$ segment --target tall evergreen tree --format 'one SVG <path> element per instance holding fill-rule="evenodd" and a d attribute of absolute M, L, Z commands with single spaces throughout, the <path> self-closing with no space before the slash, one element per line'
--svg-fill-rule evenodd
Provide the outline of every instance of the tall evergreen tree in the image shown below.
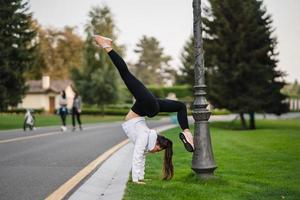
<path fill-rule="evenodd" d="M 33 39 L 35 35 L 35 31 L 31 28 L 32 14 L 28 10 L 28 3 L 21 0 L 9 0 L 5 1 L 1 1 L 0 8 L 0 82 L 0 111 L 6 110 L 8 106 L 16 106 L 21 100 L 25 92 L 25 81 L 23 75 L 24 71 L 28 69 L 32 62 L 33 58 L 34 45 L 33 44 Z"/>
<path fill-rule="evenodd" d="M 285 96 L 279 92 L 284 85 L 282 72 L 276 69 L 277 64 L 276 39 L 273 35 L 274 30 L 272 24 L 271 16 L 267 14 L 262 1 L 254 0 L 234 1 L 236 0 L 209 0 L 210 3 L 209 16 L 203 19 L 204 27 L 204 35 L 205 63 L 208 68 L 208 89 L 210 102 L 215 106 L 221 108 L 226 108 L 231 111 L 240 113 L 242 119 L 244 113 L 249 113 L 250 117 L 250 128 L 255 129 L 254 112 L 266 112 L 280 114 L 287 111 L 287 106 L 283 102 Z M 242 120 L 245 127 L 245 120 Z"/>
<path fill-rule="evenodd" d="M 93 7 L 89 13 L 89 21 L 85 29 L 87 36 L 84 47 L 84 61 L 83 66 L 81 70 L 75 69 L 73 72 L 73 79 L 75 82 L 77 88 L 81 94 L 84 102 L 88 104 L 95 104 L 102 107 L 107 104 L 112 103 L 118 100 L 119 87 L 118 87 L 120 79 L 115 68 L 104 50 L 99 47 L 95 45 L 95 42 L 93 36 L 95 34 L 100 34 L 112 38 L 114 42 L 114 47 L 118 52 L 122 54 L 123 50 L 123 46 L 116 46 L 117 37 L 115 24 L 110 9 L 105 6 L 103 7 Z"/>
<path fill-rule="evenodd" d="M 138 62 L 134 66 L 135 73 L 138 78 L 143 81 L 143 83 L 147 85 L 154 84 L 161 85 L 165 84 L 169 80 L 174 79 L 175 71 L 170 67 L 169 62 L 171 59 L 171 57 L 164 54 L 163 49 L 160 45 L 159 41 L 155 37 L 151 37 L 143 36 L 137 45 L 135 51 L 138 54 L 139 58 Z"/>
<path fill-rule="evenodd" d="M 181 73 L 176 75 L 176 83 L 179 84 L 187 84 L 191 86 L 191 88 L 194 86 L 195 82 L 194 66 L 195 64 L 195 50 L 194 43 L 195 45 L 194 38 L 195 37 L 190 37 L 186 42 L 183 48 L 183 50 L 181 54 L 181 60 L 182 66 L 180 67 L 180 71 Z"/>

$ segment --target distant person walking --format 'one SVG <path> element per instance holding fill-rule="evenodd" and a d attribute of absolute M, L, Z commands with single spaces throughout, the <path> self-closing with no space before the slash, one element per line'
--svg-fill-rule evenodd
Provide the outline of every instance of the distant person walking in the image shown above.
<path fill-rule="evenodd" d="M 66 123 L 66 118 L 68 113 L 67 104 L 67 100 L 65 91 L 62 91 L 59 99 L 59 103 L 60 107 L 59 110 L 59 114 L 61 118 L 62 122 L 62 125 L 61 129 L 62 131 L 66 131 L 67 130 Z"/>
<path fill-rule="evenodd" d="M 35 117 L 32 109 L 28 109 L 25 115 L 24 119 L 23 128 L 25 132 L 28 126 L 29 130 L 35 130 Z"/>
<path fill-rule="evenodd" d="M 76 123 L 75 118 L 75 116 L 79 125 L 79 129 L 82 130 L 81 119 L 80 121 L 81 105 L 81 97 L 80 97 L 78 92 L 76 91 L 75 90 L 75 95 L 73 100 L 72 113 L 72 121 L 73 127 L 72 131 L 75 131 L 76 127 Z"/>

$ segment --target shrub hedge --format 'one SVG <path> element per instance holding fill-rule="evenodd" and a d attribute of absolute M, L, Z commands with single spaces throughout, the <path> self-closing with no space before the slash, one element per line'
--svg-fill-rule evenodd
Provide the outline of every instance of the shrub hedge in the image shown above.
<path fill-rule="evenodd" d="M 179 85 L 177 86 L 168 87 L 154 86 L 148 86 L 148 88 L 156 97 L 161 98 L 166 98 L 169 93 L 175 93 L 176 97 L 179 99 L 181 99 L 187 97 L 191 97 L 193 96 L 193 92 L 191 87 L 187 85 Z"/>
<path fill-rule="evenodd" d="M 25 114 L 27 110 L 28 109 L 20 108 L 15 108 L 7 110 L 4 112 L 3 113 L 18 114 Z M 40 114 L 44 112 L 46 110 L 42 109 L 33 109 L 34 111 L 34 113 Z"/>
<path fill-rule="evenodd" d="M 168 87 L 164 87 L 155 85 L 150 85 L 146 87 L 158 98 L 166 98 L 169 93 L 175 93 L 177 98 L 180 99 L 186 98 L 187 97 L 191 97 L 193 96 L 193 92 L 191 87 L 187 85 L 180 85 Z M 131 100 L 131 95 L 128 95 L 128 91 L 126 87 L 122 87 L 122 93 L 126 96 Z"/>
<path fill-rule="evenodd" d="M 126 115 L 131 107 L 132 105 L 132 96 L 126 87 L 122 87 L 121 90 L 122 90 L 121 95 L 122 93 L 121 99 L 119 103 L 105 106 L 104 113 L 101 108 L 93 106 L 85 106 L 82 110 L 82 114 L 85 115 Z M 193 112 L 189 109 L 192 105 L 194 97 L 193 96 L 193 89 L 188 85 L 177 85 L 170 87 L 163 87 L 155 85 L 151 85 L 146 87 L 158 98 L 166 98 L 169 93 L 174 93 L 178 99 L 186 104 L 188 108 L 188 113 L 190 116 Z M 229 114 L 230 112 L 224 109 L 214 109 L 211 114 L 216 115 Z M 25 113 L 27 109 L 11 109 L 5 113 L 14 113 L 18 114 Z M 39 114 L 44 112 L 44 109 L 34 109 L 34 112 Z M 169 116 L 171 113 L 159 113 L 160 116 Z M 54 115 L 58 112 L 55 110 Z M 124 101 L 126 103 L 120 103 Z"/>

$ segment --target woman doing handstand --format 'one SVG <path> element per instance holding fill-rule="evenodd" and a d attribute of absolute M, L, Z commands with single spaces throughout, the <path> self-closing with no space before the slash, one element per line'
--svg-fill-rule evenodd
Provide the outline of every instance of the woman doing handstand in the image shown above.
<path fill-rule="evenodd" d="M 156 131 L 148 128 L 145 121 L 145 116 L 152 118 L 160 112 L 177 112 L 178 121 L 183 131 L 179 135 L 187 151 L 192 152 L 194 151 L 193 141 L 193 137 L 189 129 L 186 107 L 184 103 L 177 101 L 165 99 L 158 99 L 137 79 L 131 74 L 125 62 L 112 48 L 112 40 L 108 38 L 97 35 L 95 35 L 95 42 L 106 51 L 119 72 L 120 75 L 128 89 L 136 99 L 134 104 L 125 118 L 125 121 L 122 125 L 123 130 L 129 138 L 134 144 L 134 149 L 132 165 L 132 181 L 139 184 L 143 184 L 145 164 L 145 152 L 149 152 L 153 153 L 165 150 L 163 169 L 163 180 L 169 180 L 172 178 L 174 173 L 172 159 L 173 152 L 172 145 L 172 141 L 163 136 L 158 135 Z"/>

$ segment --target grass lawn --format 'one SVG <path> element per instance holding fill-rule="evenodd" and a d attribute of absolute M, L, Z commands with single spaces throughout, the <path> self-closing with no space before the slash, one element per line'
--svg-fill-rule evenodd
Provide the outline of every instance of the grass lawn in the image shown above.
<path fill-rule="evenodd" d="M 0 114 L 0 130 L 14 129 L 18 129 L 23 128 L 24 115 L 8 114 Z M 80 117 L 83 124 L 88 123 L 111 122 L 112 121 L 120 121 L 124 119 L 124 116 L 98 116 L 84 115 Z M 36 115 L 36 127 L 46 126 L 61 125 L 61 121 L 59 116 L 57 115 Z M 68 115 L 67 120 L 67 125 L 71 125 L 71 115 Z"/>
<path fill-rule="evenodd" d="M 247 131 L 238 130 L 239 124 L 237 123 L 220 122 L 212 123 L 210 125 L 215 160 L 218 167 L 215 173 L 215 178 L 208 180 L 200 180 L 196 177 L 191 169 L 191 161 L 192 155 L 184 150 L 183 146 L 178 138 L 179 129 L 173 129 L 165 132 L 165 135 L 173 140 L 174 144 L 174 165 L 175 173 L 174 178 L 170 181 L 164 181 L 160 180 L 162 161 L 162 153 L 148 155 L 146 165 L 146 175 L 145 179 L 151 179 L 146 181 L 146 185 L 138 185 L 128 182 L 126 191 L 124 197 L 125 200 L 260 200 L 265 199 L 274 200 L 279 199 L 296 200 L 300 200 L 300 119 L 293 120 L 271 121 L 257 121 L 257 130 Z"/>

